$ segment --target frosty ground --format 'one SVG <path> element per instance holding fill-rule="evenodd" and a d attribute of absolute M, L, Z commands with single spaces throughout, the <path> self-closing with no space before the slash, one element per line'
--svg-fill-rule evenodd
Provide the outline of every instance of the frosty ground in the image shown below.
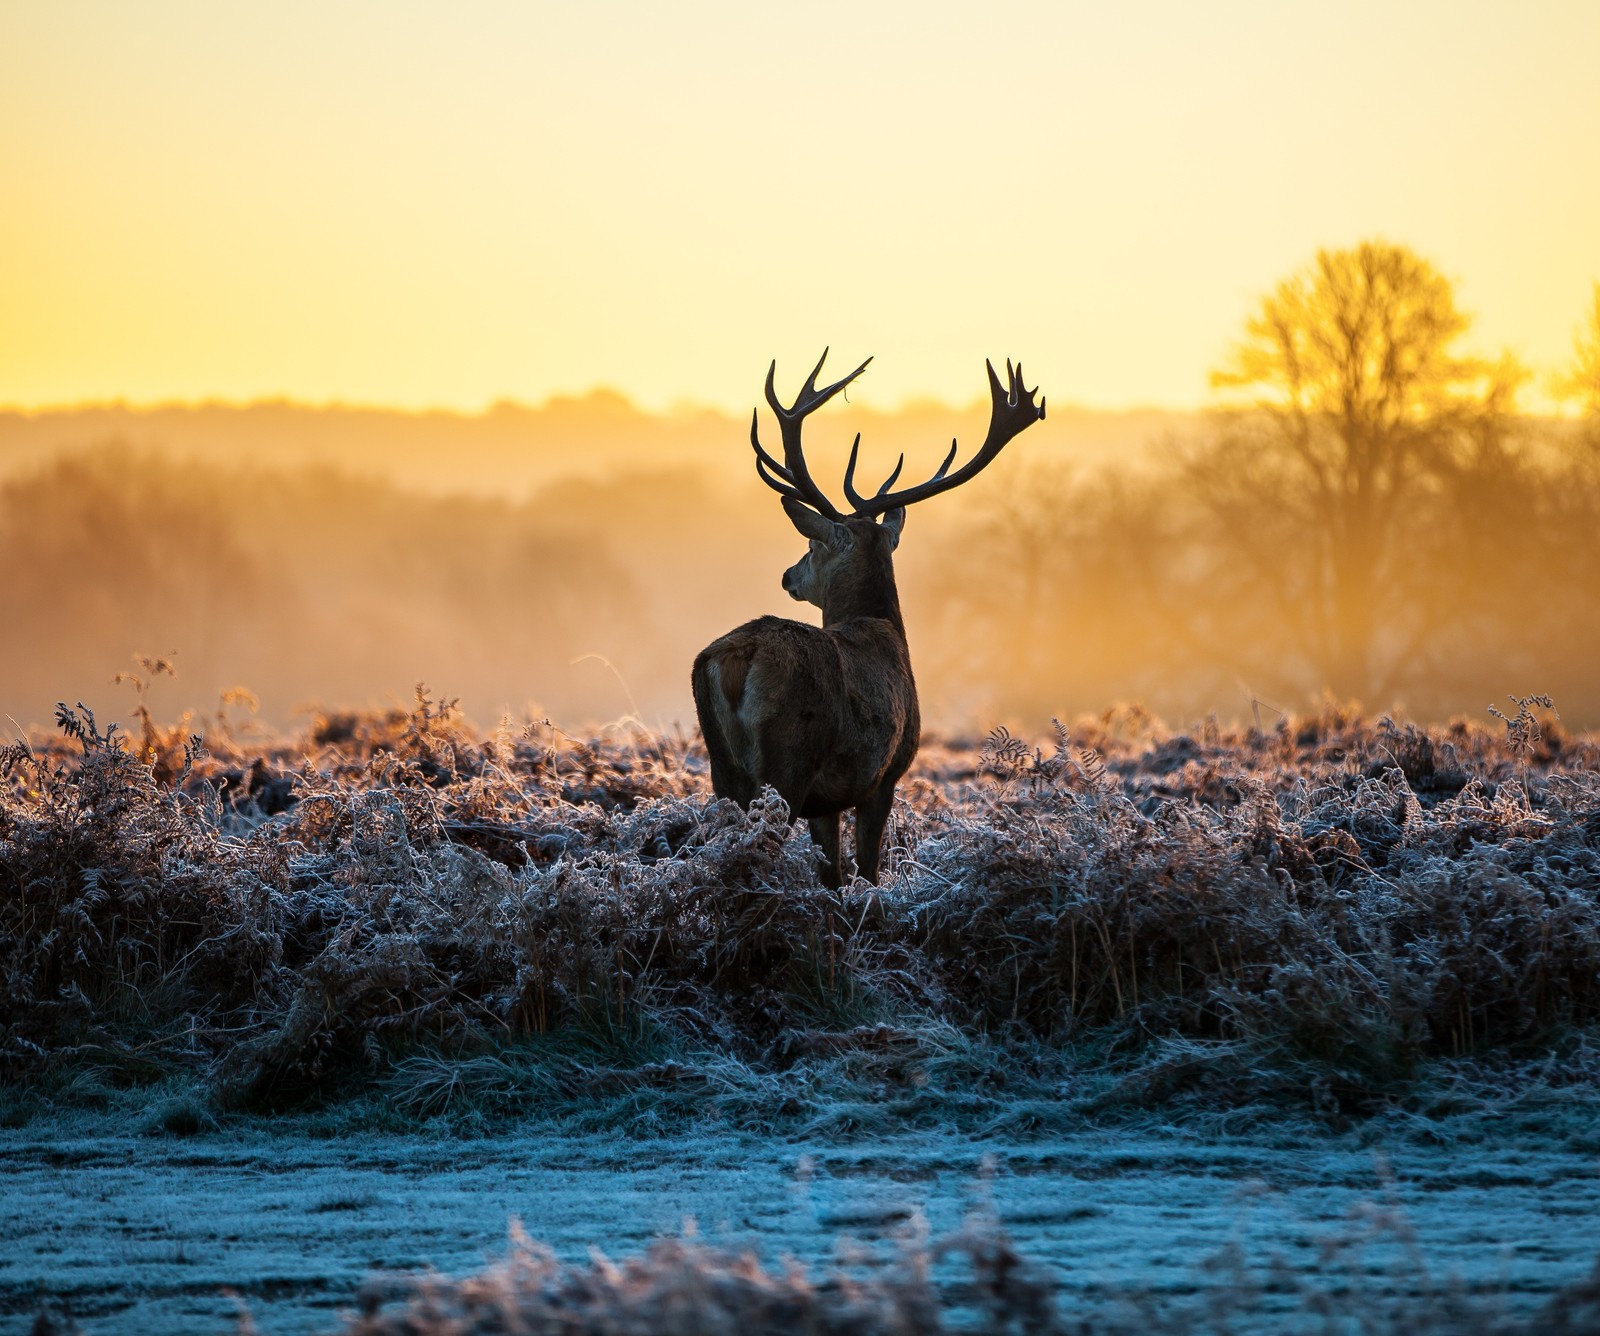
<path fill-rule="evenodd" d="M 510 1218 L 575 1262 L 595 1246 L 617 1257 L 690 1226 L 708 1241 L 753 1248 L 770 1261 L 790 1253 L 817 1273 L 852 1239 L 882 1254 L 906 1231 L 950 1232 L 971 1212 L 993 1213 L 1024 1255 L 1050 1268 L 1066 1313 L 1117 1312 L 1134 1293 L 1160 1309 L 1202 1309 L 1206 1294 L 1261 1289 L 1243 1326 L 1265 1329 L 1306 1306 L 1287 1276 L 1325 1293 L 1359 1292 L 1369 1313 L 1404 1295 L 1415 1301 L 1458 1284 L 1494 1296 L 1487 1310 L 1524 1316 L 1592 1266 L 1600 1211 L 1600 1157 L 1543 1134 L 1441 1144 L 1401 1132 L 1337 1137 L 1305 1128 L 1245 1136 L 1183 1130 L 1116 1131 L 1025 1143 L 941 1136 L 887 1137 L 867 1144 L 813 1143 L 729 1134 L 638 1142 L 619 1135 L 550 1138 L 535 1131 L 462 1141 L 447 1135 L 313 1135 L 261 1126 L 185 1138 L 105 1134 L 89 1119 L 69 1128 L 8 1131 L 0 1141 L 0 1332 L 26 1331 L 46 1299 L 88 1331 L 217 1332 L 231 1330 L 242 1307 L 265 1334 L 325 1331 L 375 1278 L 423 1271 L 468 1274 L 505 1249 Z"/>
<path fill-rule="evenodd" d="M 370 1276 L 430 1268 L 471 1279 L 422 1299 L 395 1289 L 352 1332 L 509 1330 L 492 1312 L 541 1310 L 539 1330 L 661 1330 L 663 1285 L 677 1305 L 727 1293 L 744 1336 L 785 1328 L 783 1313 L 823 1314 L 822 1331 L 920 1330 L 961 1308 L 996 1332 L 1053 1293 L 1063 1320 L 1107 1330 L 1259 1329 L 1334 1314 L 1333 1330 L 1600 1330 L 1600 1278 L 1585 1280 L 1593 1258 L 1600 1099 L 1600 742 L 1565 730 L 1538 698 L 1434 729 L 1330 705 L 1270 729 L 1168 728 L 1135 709 L 1078 722 L 1043 739 L 928 740 L 892 816 L 882 884 L 821 888 L 810 843 L 771 793 L 744 810 L 714 798 L 696 742 L 624 728 L 578 740 L 539 720 L 480 734 L 422 693 L 414 711 L 319 718 L 301 739 L 255 738 L 219 719 L 122 733 L 64 706 L 59 729 L 0 750 L 0 1321 L 22 1330 L 48 1305 L 96 1330 L 218 1330 L 234 1322 L 231 1289 L 266 1333 L 333 1326 Z M 690 1218 L 710 1243 L 755 1247 L 760 1266 L 695 1243 L 621 1270 L 587 1262 L 589 1247 L 629 1256 Z M 883 1265 L 830 1280 L 836 1249 L 855 1236 L 889 1251 Z M 520 1243 L 497 1269 L 513 1217 L 575 1265 L 563 1270 Z M 397 1304 L 456 1308 L 404 1326 Z M 804 1285 L 784 1278 L 785 1253 L 813 1268 Z"/>

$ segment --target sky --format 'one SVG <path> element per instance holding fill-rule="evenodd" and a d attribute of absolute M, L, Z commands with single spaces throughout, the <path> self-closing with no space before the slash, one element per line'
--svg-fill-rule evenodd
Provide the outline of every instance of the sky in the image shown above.
<path fill-rule="evenodd" d="M 1510 349 L 1540 372 L 1564 365 L 1599 271 L 1600 5 L 1591 0 L 1091 3 L 641 3 L 194 3 L 0 2 L 0 404 L 30 408 L 89 400 L 293 399 L 469 409 L 612 386 L 651 409 L 692 403 L 747 411 L 773 356 L 788 387 L 830 343 L 841 367 L 877 357 L 852 398 L 885 409 L 923 398 L 961 404 L 983 393 L 982 358 L 1019 357 L 1056 403 L 1195 407 L 1258 297 L 1324 247 L 1380 236 L 1412 246 L 1457 281 L 1478 350 Z"/>

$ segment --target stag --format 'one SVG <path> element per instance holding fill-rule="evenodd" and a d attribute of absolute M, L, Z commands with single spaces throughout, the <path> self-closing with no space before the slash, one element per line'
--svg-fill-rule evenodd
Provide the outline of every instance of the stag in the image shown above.
<path fill-rule="evenodd" d="M 860 376 L 872 359 L 830 386 L 816 388 L 827 349 L 792 405 L 784 407 L 774 389 L 776 365 L 769 367 L 764 394 L 781 430 L 782 461 L 769 454 L 759 440 L 758 411 L 752 414 L 751 439 L 759 477 L 779 495 L 787 516 L 809 544 L 807 553 L 783 574 L 782 586 L 793 598 L 821 608 L 822 627 L 769 615 L 746 623 L 709 644 L 693 662 L 692 688 L 716 794 L 747 805 L 765 784 L 777 790 L 795 818 L 804 818 L 823 861 L 820 877 L 829 888 L 841 882 L 840 814 L 854 808 L 857 871 L 868 883 L 877 881 L 881 846 L 897 783 L 909 767 L 920 744 L 920 711 L 892 563 L 910 505 L 959 486 L 988 466 L 1012 438 L 1045 415 L 1045 402 L 1024 386 L 1021 367 L 1007 363 L 1008 384 L 1003 387 L 991 363 L 986 363 L 993 406 L 986 440 L 969 461 L 952 473 L 956 441 L 931 479 L 895 491 L 905 455 L 875 493 L 863 497 L 854 486 L 861 435 L 855 437 L 842 485 L 852 511 L 841 512 L 815 483 L 807 467 L 801 441 L 804 420 Z"/>

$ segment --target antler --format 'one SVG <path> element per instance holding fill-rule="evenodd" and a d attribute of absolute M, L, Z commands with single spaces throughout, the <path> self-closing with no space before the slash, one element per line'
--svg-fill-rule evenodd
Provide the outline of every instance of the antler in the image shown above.
<path fill-rule="evenodd" d="M 957 452 L 956 440 L 932 479 L 897 492 L 890 491 L 905 464 L 903 453 L 889 477 L 871 497 L 863 497 L 854 489 L 854 475 L 860 438 L 858 433 L 845 473 L 844 490 L 857 516 L 875 516 L 925 499 L 960 485 L 985 468 L 1009 441 L 1033 423 L 1045 417 L 1045 399 L 1033 404 L 1034 391 L 1025 387 L 1020 363 L 1014 366 L 1007 360 L 1009 386 L 1003 388 L 991 363 L 986 360 L 992 400 L 991 420 L 985 441 L 969 462 L 953 474 L 949 472 Z"/>
<path fill-rule="evenodd" d="M 762 446 L 758 437 L 758 412 L 752 412 L 751 443 L 756 453 L 758 475 L 775 491 L 811 506 L 833 521 L 846 518 L 832 503 L 811 478 L 804 458 L 801 437 L 804 419 L 858 377 L 870 363 L 870 357 L 846 377 L 820 390 L 815 383 L 829 352 L 826 348 L 793 404 L 786 409 L 778 399 L 774 387 L 776 362 L 771 363 L 765 385 L 765 398 L 779 422 L 784 456 L 781 465 Z M 859 433 L 852 449 L 852 463 L 860 441 Z"/>

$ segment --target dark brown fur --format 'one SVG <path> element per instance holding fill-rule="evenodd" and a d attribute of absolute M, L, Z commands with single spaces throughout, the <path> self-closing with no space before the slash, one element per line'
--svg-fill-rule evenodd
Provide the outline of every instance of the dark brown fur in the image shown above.
<path fill-rule="evenodd" d="M 841 881 L 840 812 L 856 809 L 856 864 L 861 877 L 876 882 L 882 840 L 896 785 L 914 759 L 920 736 L 920 713 L 891 561 L 900 525 L 853 518 L 833 525 L 808 511 L 801 532 L 828 532 L 784 578 L 785 589 L 822 606 L 823 627 L 769 616 L 746 623 L 713 642 L 695 660 L 691 682 L 716 792 L 746 805 L 765 783 L 777 790 L 795 816 L 806 819 L 814 842 L 824 855 L 823 881 L 832 887 Z"/>

